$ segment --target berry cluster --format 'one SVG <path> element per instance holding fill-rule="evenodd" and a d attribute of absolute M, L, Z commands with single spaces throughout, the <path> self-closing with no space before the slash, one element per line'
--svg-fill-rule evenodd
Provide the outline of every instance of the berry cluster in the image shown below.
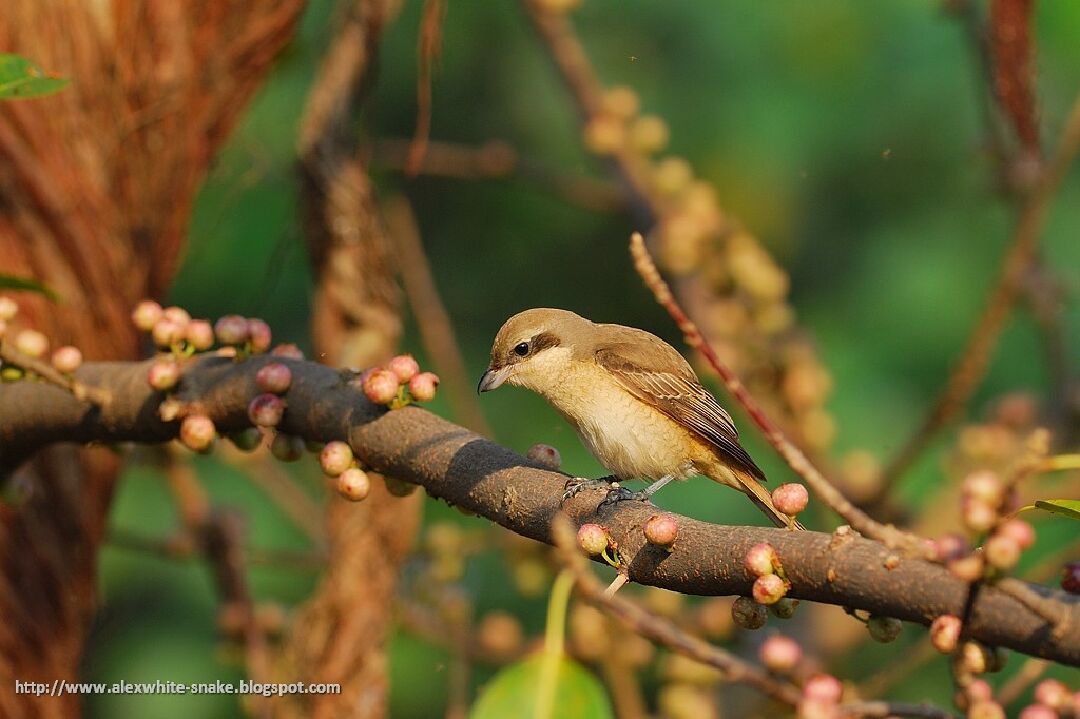
<path fill-rule="evenodd" d="M 13 347 L 19 352 L 34 360 L 43 360 L 48 353 L 50 344 L 48 338 L 42 333 L 34 329 L 24 328 L 12 336 Z M 81 365 L 84 360 L 81 351 L 73 346 L 62 346 L 53 351 L 50 360 L 51 366 L 60 373 L 71 376 Z M 4 339 L 9 331 L 8 324 L 17 318 L 19 309 L 18 304 L 8 296 L 0 296 L 0 339 Z M 0 371 L 0 381 L 17 381 L 27 375 L 27 370 L 21 367 L 4 365 Z"/>
<path fill-rule="evenodd" d="M 385 367 L 370 368 L 361 374 L 359 382 L 367 398 L 373 403 L 388 406 L 392 409 L 403 407 L 414 401 L 427 402 L 434 399 L 439 382 L 438 376 L 431 372 L 421 372 L 418 362 L 410 355 L 404 354 L 393 357 Z"/>

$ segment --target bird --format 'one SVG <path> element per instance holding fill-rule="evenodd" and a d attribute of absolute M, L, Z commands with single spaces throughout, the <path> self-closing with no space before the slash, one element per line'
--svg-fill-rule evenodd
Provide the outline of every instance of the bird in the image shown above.
<path fill-rule="evenodd" d="M 501 327 L 492 344 L 489 364 L 478 383 L 478 393 L 494 390 L 504 384 L 525 388 L 540 395 L 573 426 L 582 442 L 612 476 L 596 480 L 573 479 L 568 483 L 564 501 L 585 488 L 605 486 L 611 488 L 601 505 L 627 500 L 647 501 L 669 482 L 700 475 L 743 492 L 776 526 L 802 530 L 803 526 L 777 509 L 764 485 L 765 474 L 741 445 L 732 417 L 700 382 L 691 365 L 674 347 L 652 333 L 628 326 L 595 323 L 569 310 L 536 307 L 511 316 Z M 617 483 L 633 479 L 652 480 L 645 489 L 633 493 Z"/>

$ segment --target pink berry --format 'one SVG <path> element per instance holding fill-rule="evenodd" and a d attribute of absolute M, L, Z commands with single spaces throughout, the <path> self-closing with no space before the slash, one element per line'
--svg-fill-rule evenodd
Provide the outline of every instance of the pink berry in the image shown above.
<path fill-rule="evenodd" d="M 271 362 L 260 368 L 256 374 L 256 383 L 260 391 L 276 394 L 283 394 L 289 389 L 292 380 L 291 371 L 288 366 L 277 362 Z"/>
<path fill-rule="evenodd" d="M 429 372 L 423 372 L 412 377 L 408 382 L 409 392 L 413 399 L 420 402 L 426 402 L 434 399 L 439 382 L 439 378 L 436 374 Z"/>
<path fill-rule="evenodd" d="M 292 462 L 296 461 L 302 457 L 304 452 L 304 441 L 298 436 L 277 432 L 271 444 L 271 454 L 280 461 L 287 462 Z"/>
<path fill-rule="evenodd" d="M 197 351 L 204 351 L 209 349 L 213 346 L 215 339 L 212 325 L 206 320 L 193 320 L 188 325 L 185 332 L 185 337 L 188 343 Z"/>
<path fill-rule="evenodd" d="M 16 315 L 18 311 L 18 306 L 16 302 L 10 298 L 5 296 L 0 296 L 0 320 L 5 321 L 13 319 Z"/>
<path fill-rule="evenodd" d="M 279 396 L 268 393 L 264 393 L 257 396 L 250 401 L 248 408 L 248 416 L 253 424 L 262 427 L 273 427 L 280 423 L 285 409 L 285 403 Z"/>
<path fill-rule="evenodd" d="M 589 555 L 598 555 L 608 548 L 610 541 L 607 531 L 600 525 L 593 523 L 582 524 L 577 533 L 577 540 L 580 547 Z"/>
<path fill-rule="evenodd" d="M 234 315 L 226 315 L 218 319 L 214 326 L 214 330 L 218 340 L 221 344 L 235 346 L 240 345 L 247 341 L 250 333 L 248 320 L 241 316 L 233 314 Z"/>
<path fill-rule="evenodd" d="M 772 493 L 772 502 L 780 512 L 790 516 L 794 516 L 805 510 L 808 503 L 808 493 L 804 485 L 797 483 L 789 483 L 778 486 Z"/>
<path fill-rule="evenodd" d="M 1017 541 L 1010 536 L 998 534 L 991 537 L 984 545 L 984 554 L 986 562 L 996 568 L 1006 570 L 1012 567 L 1018 562 L 1022 550 Z"/>
<path fill-rule="evenodd" d="M 151 332 L 152 339 L 154 343 L 158 348 L 167 349 L 183 340 L 185 336 L 185 328 L 180 326 L 174 321 L 166 317 L 162 317 L 153 326 Z"/>
<path fill-rule="evenodd" d="M 353 462 L 354 456 L 351 448 L 347 443 L 340 441 L 331 441 L 324 446 L 320 453 L 320 463 L 323 471 L 327 476 L 337 477 L 347 470 Z"/>
<path fill-rule="evenodd" d="M 378 369 L 365 376 L 362 384 L 365 395 L 372 403 L 383 405 L 387 405 L 397 397 L 399 383 L 396 375 L 388 370 Z"/>
<path fill-rule="evenodd" d="M 397 376 L 400 383 L 406 383 L 419 373 L 420 369 L 416 360 L 408 354 L 394 356 L 387 364 L 387 368 Z"/>
<path fill-rule="evenodd" d="M 304 355 L 297 345 L 292 343 L 286 343 L 274 347 L 270 354 L 276 356 L 277 356 L 300 360 L 304 360 Z"/>
<path fill-rule="evenodd" d="M 843 685 L 836 677 L 825 674 L 818 674 L 808 678 L 803 687 L 803 696 L 808 699 L 821 701 L 834 704 L 840 701 L 843 691 Z"/>
<path fill-rule="evenodd" d="M 44 356 L 48 350 L 49 342 L 46 336 L 42 333 L 35 330 L 26 329 L 19 332 L 15 338 L 15 348 L 20 352 L 31 357 L 38 358 Z"/>
<path fill-rule="evenodd" d="M 163 317 L 170 320 L 179 326 L 183 330 L 185 331 L 191 320 L 190 314 L 185 310 L 176 306 L 171 306 L 163 310 Z"/>
<path fill-rule="evenodd" d="M 557 449 L 549 445 L 539 443 L 533 445 L 528 451 L 526 456 L 530 460 L 539 464 L 548 469 L 555 471 L 559 470 L 561 463 L 561 456 Z"/>
<path fill-rule="evenodd" d="M 353 501 L 361 501 L 367 497 L 370 491 L 371 484 L 367 473 L 360 469 L 355 467 L 351 467 L 342 472 L 338 477 L 337 488 L 340 494 L 346 499 Z"/>
<path fill-rule="evenodd" d="M 676 517 L 671 514 L 663 513 L 651 516 L 644 525 L 643 532 L 646 539 L 650 544 L 666 547 L 673 545 L 678 536 L 678 526 Z"/>
<path fill-rule="evenodd" d="M 161 307 L 158 303 L 151 300 L 144 300 L 135 307 L 132 313 L 132 320 L 137 329 L 146 332 L 150 332 L 163 315 L 163 311 Z"/>
<path fill-rule="evenodd" d="M 1058 719 L 1058 714 L 1055 710 L 1048 706 L 1043 704 L 1033 704 L 1024 708 L 1018 715 L 1018 719 Z"/>
<path fill-rule="evenodd" d="M 1055 679 L 1047 679 L 1042 681 L 1036 686 L 1034 694 L 1035 701 L 1048 707 L 1055 709 L 1065 709 L 1071 700 L 1070 692 L 1064 683 Z"/>
<path fill-rule="evenodd" d="M 762 542 L 754 545 L 748 550 L 744 559 L 744 563 L 747 569 L 756 576 L 761 576 L 773 574 L 779 563 L 779 558 L 771 544 Z"/>
<path fill-rule="evenodd" d="M 269 325 L 261 319 L 257 318 L 252 318 L 247 321 L 248 325 L 248 329 L 252 352 L 257 353 L 263 353 L 270 349 L 272 342 L 272 331 Z"/>
<path fill-rule="evenodd" d="M 1071 594 L 1080 594 L 1080 561 L 1073 561 L 1065 565 L 1061 582 L 1061 586 L 1064 591 Z"/>
<path fill-rule="evenodd" d="M 992 700 L 993 690 L 989 683 L 983 679 L 974 679 L 968 686 L 966 691 L 969 698 L 975 702 Z"/>
<path fill-rule="evenodd" d="M 885 616 L 875 615 L 870 617 L 867 623 L 867 628 L 872 639 L 880 643 L 889 643 L 895 640 L 899 635 L 903 627 L 902 623 L 899 619 Z"/>
<path fill-rule="evenodd" d="M 968 554 L 970 548 L 967 541 L 958 534 L 952 533 L 942 536 L 934 542 L 935 555 L 938 561 L 943 562 L 960 558 Z"/>
<path fill-rule="evenodd" d="M 996 474 L 988 470 L 978 470 L 966 476 L 962 484 L 962 491 L 966 498 L 970 498 L 987 505 L 994 509 L 998 508 L 1004 500 L 1005 490 L 1004 485 Z"/>
<path fill-rule="evenodd" d="M 216 427 L 210 418 L 204 415 L 189 415 L 182 420 L 180 430 L 180 440 L 185 446 L 194 451 L 201 452 L 211 448 L 216 437 Z"/>
<path fill-rule="evenodd" d="M 52 364 L 58 371 L 69 374 L 75 371 L 83 363 L 83 357 L 81 351 L 77 348 L 73 346 L 63 346 L 54 351 L 52 358 Z"/>
<path fill-rule="evenodd" d="M 1002 535 L 1011 537 L 1019 545 L 1022 550 L 1026 550 L 1034 544 L 1036 536 L 1033 528 L 1029 522 L 1014 518 L 1005 522 L 998 528 L 997 533 Z"/>
<path fill-rule="evenodd" d="M 151 364 L 148 371 L 147 377 L 149 385 L 154 389 L 160 391 L 167 391 L 176 386 L 180 376 L 179 366 L 171 359 L 167 358 L 165 359 L 160 359 Z"/>
<path fill-rule="evenodd" d="M 976 581 L 982 577 L 985 569 L 985 563 L 983 557 L 979 554 L 970 554 L 970 555 L 949 561 L 947 564 L 949 571 L 960 580 L 970 583 Z"/>
<path fill-rule="evenodd" d="M 930 628 L 930 634 L 931 642 L 938 651 L 944 654 L 950 654 L 954 652 L 958 643 L 962 627 L 961 619 L 953 615 L 941 615 L 934 619 Z"/>
<path fill-rule="evenodd" d="M 771 671 L 781 673 L 787 673 L 796 667 L 802 657 L 802 650 L 798 643 L 791 638 L 780 635 L 775 635 L 766 639 L 762 644 L 759 650 L 759 656 L 763 664 Z"/>
<path fill-rule="evenodd" d="M 968 710 L 967 719 L 1007 719 L 1004 710 L 998 703 L 991 700 L 985 700 L 972 703 Z"/>
<path fill-rule="evenodd" d="M 767 574 L 758 577 L 755 581 L 752 588 L 753 599 L 760 604 L 766 605 L 773 604 L 785 596 L 788 589 L 788 583 L 777 575 L 773 574 Z"/>
<path fill-rule="evenodd" d="M 767 608 L 747 597 L 737 597 L 732 605 L 731 611 L 734 622 L 742 628 L 752 630 L 757 629 L 765 625 L 768 615 Z"/>

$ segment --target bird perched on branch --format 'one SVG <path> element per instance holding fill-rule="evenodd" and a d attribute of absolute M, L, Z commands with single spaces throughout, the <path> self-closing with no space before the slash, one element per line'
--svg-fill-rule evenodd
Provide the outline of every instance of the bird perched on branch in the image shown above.
<path fill-rule="evenodd" d="M 604 504 L 627 499 L 646 500 L 669 482 L 699 474 L 743 492 L 779 527 L 802 528 L 796 521 L 777 510 L 762 483 L 766 477 L 738 441 L 738 434 L 731 417 L 701 384 L 689 363 L 670 345 L 648 331 L 613 324 L 598 324 L 566 310 L 539 308 L 515 314 L 500 328 L 491 350 L 489 366 L 479 381 L 478 392 L 485 392 L 506 384 L 527 388 L 541 395 L 574 426 L 583 443 L 613 477 L 597 480 L 571 480 L 564 500 L 588 486 L 610 486 L 611 480 L 647 479 L 653 482 L 637 493 L 618 486 L 610 490 Z"/>

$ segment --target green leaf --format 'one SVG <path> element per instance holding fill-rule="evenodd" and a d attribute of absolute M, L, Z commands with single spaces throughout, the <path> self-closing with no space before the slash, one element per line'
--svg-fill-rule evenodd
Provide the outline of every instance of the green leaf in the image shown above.
<path fill-rule="evenodd" d="M 536 702 L 544 655 L 538 654 L 504 668 L 483 688 L 469 715 L 469 719 L 503 719 L 512 718 L 531 719 Z M 553 704 L 555 708 L 554 716 L 560 719 L 612 719 L 614 714 L 606 692 L 596 677 L 578 663 L 564 657 L 559 659 L 558 673 Z"/>
<path fill-rule="evenodd" d="M 46 96 L 60 91 L 69 83 L 69 79 L 50 75 L 30 60 L 17 55 L 0 53 L 0 99 L 28 98 Z"/>
<path fill-rule="evenodd" d="M 1060 514 L 1075 519 L 1080 520 L 1080 500 L 1056 499 L 1051 500 L 1036 500 L 1034 503 L 1036 507 L 1053 513 Z"/>
<path fill-rule="evenodd" d="M 41 294 L 54 301 L 58 299 L 57 293 L 45 285 L 35 280 L 6 274 L 0 274 L 0 290 L 18 290 L 34 292 Z"/>

